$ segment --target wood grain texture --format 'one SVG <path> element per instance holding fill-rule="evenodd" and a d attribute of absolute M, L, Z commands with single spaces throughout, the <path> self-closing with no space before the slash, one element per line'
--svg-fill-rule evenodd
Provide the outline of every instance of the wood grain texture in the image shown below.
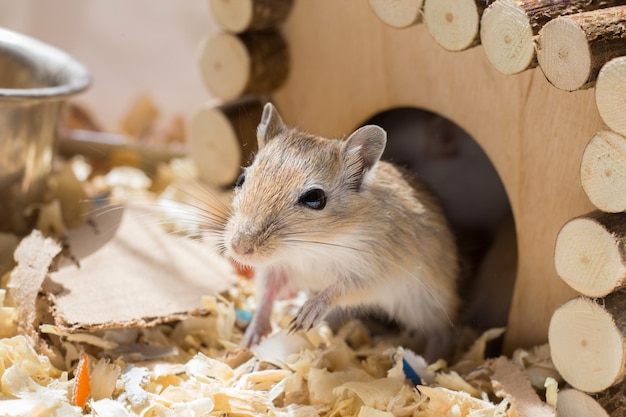
<path fill-rule="evenodd" d="M 421 14 L 424 0 L 369 0 L 369 3 L 372 10 L 380 19 L 388 25 L 395 28 L 405 28 L 421 22 Z"/>
<path fill-rule="evenodd" d="M 481 46 L 453 54 L 438 46 L 422 24 L 399 30 L 388 27 L 375 16 L 367 3 L 356 0 L 319 0 L 314 2 L 298 1 L 282 28 L 291 50 L 291 73 L 284 86 L 272 96 L 286 122 L 319 134 L 338 137 L 347 134 L 372 116 L 384 110 L 402 106 L 414 106 L 437 112 L 460 125 L 479 142 L 493 162 L 503 180 L 513 208 L 519 244 L 518 274 L 506 342 L 508 352 L 519 346 L 529 346 L 547 341 L 548 322 L 554 309 L 575 294 L 557 276 L 553 261 L 554 241 L 559 230 L 569 219 L 593 209 L 580 186 L 579 170 L 582 153 L 589 138 L 603 126 L 596 111 L 592 90 L 567 93 L 551 87 L 539 70 L 531 70 L 515 76 L 506 76 L 495 70 L 487 60 Z"/>
<path fill-rule="evenodd" d="M 626 285 L 626 250 L 623 245 L 626 238 L 626 213 L 605 213 L 601 211 L 595 211 L 571 220 L 564 225 L 557 236 L 555 247 L 555 266 L 560 277 L 574 289 L 584 295 L 592 297 L 604 297 Z"/>
<path fill-rule="evenodd" d="M 461 51 L 470 48 L 479 44 L 480 40 L 479 34 L 480 20 L 482 14 L 487 5 L 484 0 L 427 0 L 424 5 L 424 22 L 434 39 L 444 48 L 451 51 Z"/>
<path fill-rule="evenodd" d="M 488 59 L 497 70 L 505 74 L 516 74 L 537 66 L 533 40 L 534 36 L 530 19 L 524 7 L 524 2 L 515 0 L 501 0 L 494 3 L 485 10 L 481 18 L 481 26 L 480 33 L 481 41 Z"/>
<path fill-rule="evenodd" d="M 586 147 L 582 159 L 580 173 L 582 187 L 591 202 L 599 209 L 606 212 L 614 213 L 626 211 L 626 137 L 611 131 L 604 130 L 595 134 Z M 626 119 L 625 112 L 621 116 Z M 619 100 L 623 102 L 623 98 Z"/>
<path fill-rule="evenodd" d="M 197 168 L 199 179 L 206 184 L 224 186 L 233 184 L 240 172 L 240 163 L 243 157 L 237 136 L 232 123 L 222 111 L 211 103 L 200 105 L 190 116 L 186 128 L 189 146 L 189 155 Z"/>
<path fill-rule="evenodd" d="M 613 417 L 603 407 L 598 401 L 588 394 L 573 388 L 566 388 L 558 392 L 557 410 L 559 417 Z M 615 414 L 615 417 L 623 415 L 621 414 Z"/>
<path fill-rule="evenodd" d="M 537 56 L 539 64 L 547 79 L 558 88 L 568 91 L 572 91 L 593 86 L 602 66 L 612 59 L 626 54 L 626 5 L 560 17 L 549 22 L 542 28 L 537 39 Z"/>
<path fill-rule="evenodd" d="M 292 6 L 294 0 L 241 0 L 237 1 L 225 0 L 209 0 L 209 4 L 214 18 L 223 28 L 233 33 L 241 33 L 245 31 L 256 30 L 262 30 L 270 28 L 284 21 Z"/>
<path fill-rule="evenodd" d="M 622 56 L 613 59 L 603 66 L 598 75 L 595 87 L 596 102 L 600 116 L 609 128 L 622 135 L 626 136 L 626 102 L 624 98 L 626 95 L 626 56 Z"/>
<path fill-rule="evenodd" d="M 272 92 L 282 85 L 289 72 L 289 53 L 287 45 L 281 34 L 276 30 L 268 30 L 248 32 L 237 35 L 222 33 L 206 37 L 201 43 L 198 61 L 202 78 L 208 90 L 215 96 L 225 100 L 233 100 L 248 94 L 264 94 Z"/>
<path fill-rule="evenodd" d="M 261 118 L 264 102 L 255 96 L 247 96 L 237 100 L 221 104 L 207 103 L 197 108 L 190 116 L 186 127 L 191 158 L 197 166 L 200 178 L 206 183 L 214 185 L 227 186 L 233 184 L 241 171 L 241 167 L 250 165 L 257 148 L 256 130 Z"/>
<path fill-rule="evenodd" d="M 575 388 L 588 393 L 601 392 L 620 382 L 624 378 L 626 361 L 626 317 L 624 310 L 626 299 L 623 292 L 615 292 L 603 299 L 596 300 L 585 297 L 574 298 L 557 309 L 550 322 L 549 331 L 549 339 L 551 356 L 555 366 L 565 381 Z"/>
<path fill-rule="evenodd" d="M 569 15 L 624 4 L 624 0 L 573 0 L 565 1 L 543 0 L 497 0 L 486 9 L 481 22 L 481 36 L 487 55 L 496 68 L 505 74 L 514 74 L 536 66 L 535 39 L 545 24 L 560 16 Z"/>

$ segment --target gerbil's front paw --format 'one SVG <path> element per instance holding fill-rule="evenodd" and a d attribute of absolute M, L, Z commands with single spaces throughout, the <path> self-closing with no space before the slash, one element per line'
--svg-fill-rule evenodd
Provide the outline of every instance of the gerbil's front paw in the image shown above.
<path fill-rule="evenodd" d="M 316 296 L 307 300 L 298 312 L 295 318 L 291 321 L 290 334 L 299 330 L 309 330 L 321 322 L 327 314 L 329 307 L 328 303 L 322 298 Z"/>
<path fill-rule="evenodd" d="M 259 343 L 266 336 L 272 331 L 270 320 L 257 319 L 253 318 L 253 319 L 247 327 L 243 338 L 242 345 L 248 348 Z"/>

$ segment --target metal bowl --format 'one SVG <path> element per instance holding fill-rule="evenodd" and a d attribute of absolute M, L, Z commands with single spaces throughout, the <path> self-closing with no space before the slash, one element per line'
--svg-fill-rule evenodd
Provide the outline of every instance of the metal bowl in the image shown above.
<path fill-rule="evenodd" d="M 46 177 L 50 172 L 62 106 L 65 99 L 86 89 L 91 81 L 87 69 L 63 51 L 21 34 L 0 28 L 0 231 L 27 232 L 32 219 L 29 214 L 40 200 L 45 187 Z"/>

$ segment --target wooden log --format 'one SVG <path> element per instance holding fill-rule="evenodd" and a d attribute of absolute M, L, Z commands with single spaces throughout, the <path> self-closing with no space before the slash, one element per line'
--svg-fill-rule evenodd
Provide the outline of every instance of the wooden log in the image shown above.
<path fill-rule="evenodd" d="M 598 393 L 590 395 L 578 390 L 571 388 L 565 388 L 558 393 L 557 410 L 559 417 L 621 417 L 626 415 L 626 384 L 623 382 Z"/>
<path fill-rule="evenodd" d="M 558 393 L 557 410 L 559 417 L 611 417 L 598 401 L 590 395 L 578 390 L 571 388 L 567 388 L 562 390 Z"/>
<path fill-rule="evenodd" d="M 231 185 L 239 174 L 242 166 L 247 166 L 257 148 L 256 141 L 256 128 L 261 118 L 264 103 L 255 98 L 246 98 L 237 101 L 218 105 L 205 104 L 196 110 L 191 117 L 188 124 L 189 154 L 197 167 L 199 176 L 202 181 L 211 184 L 221 186 Z"/>
<path fill-rule="evenodd" d="M 586 147 L 583 154 L 580 172 L 582 186 L 590 201 L 600 210 L 613 213 L 626 211 L 626 138 L 612 131 L 601 131 L 596 133 Z"/>
<path fill-rule="evenodd" d="M 424 22 L 430 33 L 439 45 L 450 51 L 460 51 L 468 49 L 479 44 L 480 40 L 479 34 L 480 18 L 487 4 L 484 0 L 426 0 L 424 7 Z"/>
<path fill-rule="evenodd" d="M 537 63 L 535 48 L 535 38 L 539 33 L 543 26 L 556 17 L 624 4 L 624 0 L 577 0 L 565 1 L 543 0 L 499 0 L 492 4 L 484 11 L 481 21 L 481 41 L 487 56 L 496 69 L 506 74 L 514 74 L 535 67 Z"/>
<path fill-rule="evenodd" d="M 268 29 L 283 22 L 288 15 L 294 0 L 240 0 L 236 1 L 228 0 L 208 0 L 212 14 L 218 24 L 231 33 L 241 33 L 247 31 Z"/>
<path fill-rule="evenodd" d="M 592 297 L 602 297 L 626 285 L 626 250 L 624 246 L 626 242 L 626 213 L 613 214 L 596 211 L 569 221 L 562 227 L 557 236 L 554 257 L 557 274 L 571 287 L 582 294 Z"/>
<path fill-rule="evenodd" d="M 619 6 L 610 8 L 560 17 L 546 24 L 540 32 L 537 42 L 537 54 L 540 67 L 548 80 L 556 87 L 568 91 L 573 91 L 593 86 L 600 70 L 604 64 L 616 57 L 626 54 L 626 6 Z"/>
<path fill-rule="evenodd" d="M 592 393 L 603 391 L 620 382 L 624 376 L 626 361 L 626 315 L 623 311 L 626 307 L 626 293 L 619 291 L 597 301 L 583 296 L 569 301 L 555 311 L 550 322 L 548 335 L 552 359 L 556 368 L 567 383 L 579 390 Z"/>
<path fill-rule="evenodd" d="M 597 108 L 602 120 L 606 123 L 608 127 L 626 137 L 626 102 L 624 98 L 626 95 L 626 57 L 617 57 L 605 64 L 600 71 L 598 75 L 595 87 L 595 95 Z"/>
<path fill-rule="evenodd" d="M 280 87 L 286 79 L 289 71 L 289 57 L 287 45 L 280 33 L 274 29 L 265 31 L 249 32 L 238 35 L 224 33 L 208 37 L 201 43 L 199 62 L 202 78 L 209 91 L 214 95 L 225 100 L 232 100 L 248 93 L 253 94 L 271 93 Z"/>
<path fill-rule="evenodd" d="M 421 14 L 424 0 L 369 0 L 370 7 L 378 17 L 389 26 L 396 28 L 405 28 L 421 22 Z"/>

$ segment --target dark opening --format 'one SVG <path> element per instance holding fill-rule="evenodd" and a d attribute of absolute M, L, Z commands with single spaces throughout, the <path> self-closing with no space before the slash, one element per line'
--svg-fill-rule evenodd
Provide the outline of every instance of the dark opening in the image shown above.
<path fill-rule="evenodd" d="M 461 324 L 469 325 L 477 329 L 484 329 L 506 325 L 517 265 L 517 243 L 511 206 L 502 182 L 492 163 L 479 144 L 459 126 L 444 117 L 431 112 L 415 108 L 398 108 L 380 113 L 364 123 L 379 125 L 388 132 L 388 141 L 383 159 L 412 170 L 439 198 L 458 243 L 461 260 L 461 273 L 459 289 L 463 302 L 459 320 Z"/>

